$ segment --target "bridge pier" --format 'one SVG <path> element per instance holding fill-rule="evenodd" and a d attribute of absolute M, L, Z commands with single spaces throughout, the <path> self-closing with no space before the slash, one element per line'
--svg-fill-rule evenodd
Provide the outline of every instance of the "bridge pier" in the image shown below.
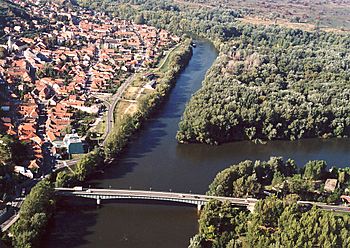
<path fill-rule="evenodd" d="M 100 206 L 101 204 L 101 198 L 99 196 L 97 199 L 97 205 Z"/>
<path fill-rule="evenodd" d="M 199 215 L 202 208 L 203 205 L 200 203 L 198 203 L 197 206 L 197 211 Z"/>
<path fill-rule="evenodd" d="M 255 204 L 249 204 L 247 207 L 247 208 L 252 214 L 254 212 Z"/>

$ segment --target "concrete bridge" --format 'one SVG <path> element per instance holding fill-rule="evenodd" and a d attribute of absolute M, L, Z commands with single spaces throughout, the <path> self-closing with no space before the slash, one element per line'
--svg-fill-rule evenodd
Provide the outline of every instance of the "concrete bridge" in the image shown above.
<path fill-rule="evenodd" d="M 76 187 L 74 188 L 56 188 L 55 190 L 57 195 L 66 196 L 74 196 L 86 198 L 96 199 L 97 204 L 100 205 L 102 200 L 115 199 L 131 199 L 159 201 L 184 203 L 193 205 L 197 206 L 198 212 L 209 200 L 227 201 L 234 205 L 238 206 L 245 207 L 251 211 L 253 211 L 255 204 L 258 200 L 251 198 L 237 198 L 225 197 L 211 196 L 196 194 L 154 191 L 130 190 L 101 189 L 84 189 L 81 187 Z"/>
<path fill-rule="evenodd" d="M 197 206 L 198 212 L 209 200 L 227 201 L 236 206 L 242 207 L 246 207 L 249 211 L 253 212 L 256 203 L 259 199 L 251 198 L 238 198 L 228 197 L 210 196 L 198 194 L 153 191 L 131 190 L 103 189 L 84 189 L 81 187 L 76 187 L 74 188 L 55 188 L 57 195 L 68 196 L 74 196 L 93 199 L 96 199 L 97 204 L 100 205 L 102 200 L 115 199 L 123 199 L 148 200 L 155 201 L 174 202 L 190 204 Z M 329 205 L 325 203 L 308 201 L 297 201 L 298 204 L 305 205 L 314 205 L 324 210 L 328 211 L 343 212 L 350 213 L 350 207 L 345 205 Z"/>

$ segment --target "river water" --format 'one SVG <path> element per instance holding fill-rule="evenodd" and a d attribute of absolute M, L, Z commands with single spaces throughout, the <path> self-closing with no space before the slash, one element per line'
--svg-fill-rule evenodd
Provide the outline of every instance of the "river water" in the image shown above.
<path fill-rule="evenodd" d="M 175 137 L 179 122 L 186 103 L 194 92 L 200 88 L 206 72 L 217 57 L 217 52 L 209 42 L 201 41 L 194 50 L 193 56 L 189 64 L 179 77 L 176 84 L 169 97 L 155 116 L 147 122 L 143 129 L 131 143 L 122 158 L 114 165 L 106 169 L 105 173 L 88 182 L 91 187 L 112 188 L 124 188 L 203 193 L 207 191 L 209 185 L 216 173 L 230 165 L 246 159 L 254 160 L 258 159 L 265 160 L 272 156 L 281 156 L 294 159 L 299 165 L 303 165 L 306 161 L 314 159 L 322 159 L 327 161 L 328 165 L 342 167 L 350 165 L 350 144 L 349 139 L 331 139 L 327 140 L 311 139 L 293 142 L 287 141 L 276 141 L 263 145 L 256 145 L 250 142 L 239 142 L 215 146 L 196 144 L 177 144 Z M 99 209 L 92 200 L 76 199 L 70 199 L 62 203 L 51 227 L 50 235 L 45 243 L 45 247 L 79 247 L 84 248 L 107 247 L 156 248 L 160 247 L 175 248 L 188 247 L 189 239 L 198 231 L 198 217 L 196 208 L 190 206 L 158 204 L 147 202 L 135 202 L 105 201 Z"/>

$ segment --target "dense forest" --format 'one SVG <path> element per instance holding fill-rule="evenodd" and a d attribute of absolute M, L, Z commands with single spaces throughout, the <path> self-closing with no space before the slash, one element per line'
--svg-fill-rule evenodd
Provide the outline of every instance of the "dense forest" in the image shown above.
<path fill-rule="evenodd" d="M 346 168 L 337 168 L 333 167 L 327 169 L 327 165 L 325 161 L 310 161 L 300 168 L 292 159 L 284 161 L 282 157 L 272 157 L 267 161 L 244 161 L 236 165 L 233 165 L 217 174 L 209 188 L 208 194 L 215 195 L 233 197 L 250 197 L 263 198 L 267 193 L 271 194 L 275 194 L 282 197 L 292 194 L 297 194 L 299 199 L 330 203 L 341 203 L 340 196 L 350 190 L 350 167 Z M 337 186 L 332 190 L 327 190 L 326 183 L 327 179 L 337 179 Z"/>
<path fill-rule="evenodd" d="M 293 160 L 283 161 L 282 158 L 273 157 L 268 161 L 245 161 L 227 168 L 218 174 L 209 188 L 208 194 L 213 195 L 241 197 L 252 197 L 263 198 L 255 206 L 253 213 L 244 208 L 239 208 L 226 203 L 212 201 L 204 207 L 199 220 L 199 233 L 191 241 L 190 247 L 194 248 L 203 247 L 265 247 L 345 247 L 349 246 L 350 219 L 348 215 L 335 214 L 334 212 L 327 212 L 307 205 L 297 204 L 297 200 L 315 200 L 329 202 L 336 202 L 340 200 L 340 195 L 346 191 L 349 187 L 350 168 L 326 170 L 326 163 L 322 161 L 310 161 L 299 169 Z M 329 178 L 338 179 L 339 187 L 332 192 L 326 192 L 324 181 Z"/>
<path fill-rule="evenodd" d="M 313 208 L 297 204 L 295 199 L 292 197 L 282 200 L 270 197 L 260 201 L 255 206 L 254 212 L 251 213 L 245 209 L 237 208 L 227 203 L 223 203 L 215 201 L 208 203 L 204 208 L 199 221 L 200 231 L 191 240 L 190 248 L 234 248 L 255 247 L 264 248 L 283 247 L 287 248 L 298 247 L 349 247 L 350 243 L 350 219 L 348 215 L 343 215 L 325 211 L 312 207 Z"/>
<path fill-rule="evenodd" d="M 222 53 L 207 75 L 202 88 L 196 93 L 187 106 L 179 126 L 177 137 L 180 142 L 201 142 L 215 144 L 236 140 L 250 139 L 254 141 L 280 139 L 288 139 L 292 140 L 313 137 L 347 137 L 350 133 L 350 99 L 349 76 L 350 55 L 349 51 L 350 41 L 349 36 L 330 33 L 314 33 L 277 27 L 255 27 L 242 25 L 237 27 L 239 34 L 230 41 L 221 46 Z"/>

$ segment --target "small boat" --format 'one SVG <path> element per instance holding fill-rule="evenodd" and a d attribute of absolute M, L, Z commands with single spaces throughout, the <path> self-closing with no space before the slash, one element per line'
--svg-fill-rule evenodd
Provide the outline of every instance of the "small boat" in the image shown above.
<path fill-rule="evenodd" d="M 190 45 L 194 48 L 196 48 L 196 45 L 197 44 L 193 43 Z"/>

